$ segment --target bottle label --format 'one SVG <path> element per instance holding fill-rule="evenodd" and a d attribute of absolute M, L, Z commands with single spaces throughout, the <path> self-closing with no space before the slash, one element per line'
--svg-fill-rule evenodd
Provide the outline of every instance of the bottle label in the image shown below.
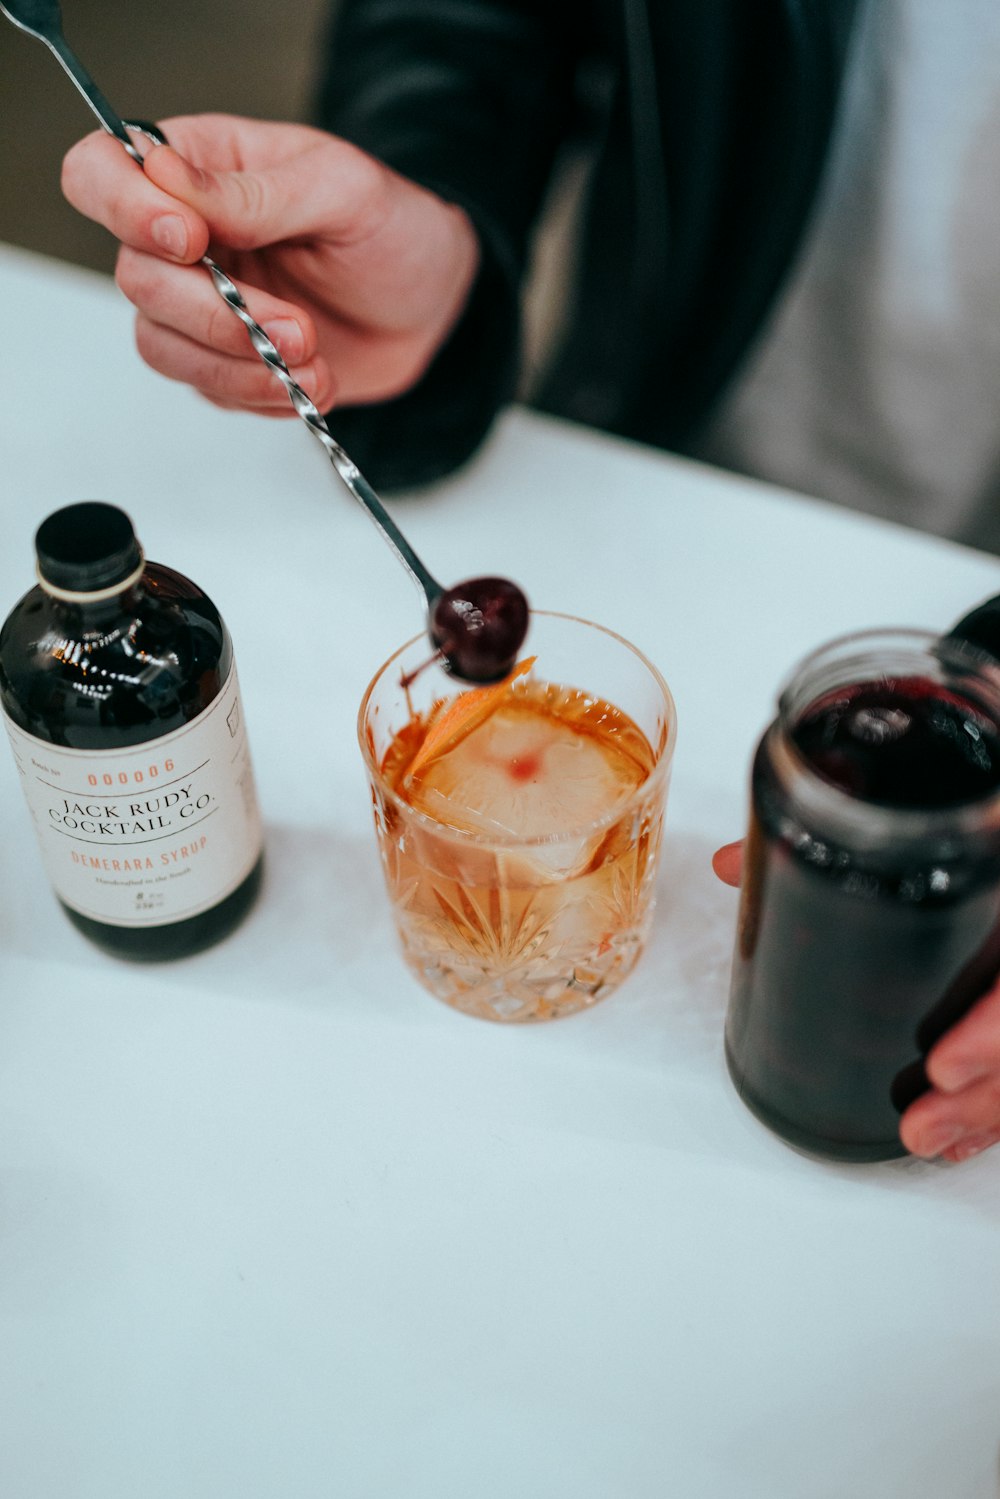
<path fill-rule="evenodd" d="M 4 715 L 29 809 L 35 823 L 45 868 L 58 897 L 76 912 L 97 921 L 121 927 L 154 927 L 189 918 L 213 907 L 243 883 L 261 852 L 261 825 L 235 667 L 211 705 L 181 729 L 140 745 L 105 751 L 87 751 L 58 747 L 24 732 Z"/>

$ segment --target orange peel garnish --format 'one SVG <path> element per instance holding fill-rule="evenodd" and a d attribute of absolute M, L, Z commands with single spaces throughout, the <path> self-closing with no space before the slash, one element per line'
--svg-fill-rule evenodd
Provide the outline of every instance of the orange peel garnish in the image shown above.
<path fill-rule="evenodd" d="M 408 769 L 406 779 L 411 779 L 420 773 L 431 760 L 452 749 L 501 707 L 513 682 L 531 670 L 537 658 L 533 656 L 521 660 L 503 681 L 487 687 L 471 689 L 455 698 L 430 728 Z"/>

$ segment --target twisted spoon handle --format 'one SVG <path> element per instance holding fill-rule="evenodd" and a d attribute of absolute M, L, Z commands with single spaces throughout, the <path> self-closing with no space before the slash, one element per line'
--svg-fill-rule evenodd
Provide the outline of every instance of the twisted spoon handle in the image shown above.
<path fill-rule="evenodd" d="M 334 440 L 320 411 L 291 375 L 275 345 L 252 316 L 237 286 L 208 255 L 201 257 L 220 296 L 244 324 L 256 352 L 284 387 L 297 414 L 323 445 L 338 476 L 372 518 L 395 553 L 423 591 L 429 611 L 444 590 L 430 574 L 382 504 L 375 491 L 340 445 Z M 145 160 L 129 135 L 129 130 L 143 135 L 156 145 L 169 144 L 161 131 L 150 122 L 123 122 L 63 38 L 59 0 L 0 0 L 0 10 L 15 26 L 40 40 L 52 51 L 101 124 L 141 168 Z"/>
<path fill-rule="evenodd" d="M 210 272 L 217 291 L 245 326 L 251 343 L 261 359 L 284 387 L 297 414 L 326 450 L 332 464 L 344 484 L 370 514 L 401 561 L 421 588 L 430 608 L 442 591 L 441 586 L 428 571 L 382 504 L 375 491 L 346 452 L 333 438 L 322 415 L 312 400 L 293 378 L 275 345 L 250 313 L 241 294 L 231 279 L 207 254 L 201 260 Z"/>
<path fill-rule="evenodd" d="M 260 358 L 284 387 L 297 414 L 325 449 L 332 465 L 343 483 L 370 515 L 399 559 L 420 587 L 430 609 L 443 590 L 428 570 L 387 511 L 373 488 L 344 449 L 334 439 L 322 414 L 312 400 L 292 376 L 282 356 L 263 328 L 253 317 L 235 283 L 210 256 L 204 255 L 201 262 L 210 272 L 216 291 L 245 326 L 251 343 Z M 159 128 L 147 121 L 122 122 L 129 153 L 141 167 L 145 161 L 126 134 L 130 130 L 144 135 L 155 144 L 166 145 L 168 140 Z M 110 131 L 120 140 L 118 131 Z"/>

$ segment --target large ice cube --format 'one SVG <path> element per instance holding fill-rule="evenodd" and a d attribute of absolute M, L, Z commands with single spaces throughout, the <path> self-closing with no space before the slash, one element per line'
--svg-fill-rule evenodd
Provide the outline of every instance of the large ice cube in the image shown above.
<path fill-rule="evenodd" d="M 499 709 L 452 748 L 423 766 L 407 790 L 410 803 L 436 820 L 470 832 L 531 838 L 546 837 L 584 828 L 623 800 L 643 778 L 640 769 L 614 746 L 557 719 L 528 703 L 513 701 Z"/>

